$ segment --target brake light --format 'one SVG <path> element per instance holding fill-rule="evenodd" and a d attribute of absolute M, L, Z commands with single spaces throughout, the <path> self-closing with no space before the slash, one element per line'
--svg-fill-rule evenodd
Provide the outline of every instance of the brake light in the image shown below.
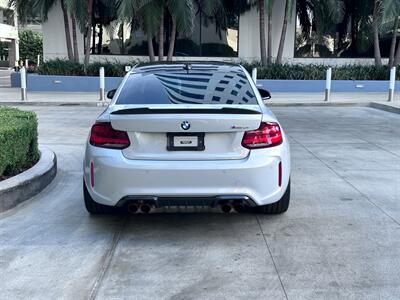
<path fill-rule="evenodd" d="M 265 123 L 263 122 L 257 130 L 250 131 L 246 131 L 243 137 L 242 142 L 242 146 L 248 149 L 253 149 L 266 148 L 276 146 L 281 144 L 283 139 L 282 134 L 280 127 L 277 123 Z"/>
<path fill-rule="evenodd" d="M 112 128 L 111 123 L 107 122 L 105 123 L 97 123 L 92 126 L 90 138 L 90 144 L 97 147 L 107 148 L 114 149 L 123 149 L 128 148 L 130 144 L 129 138 L 127 132 L 123 131 L 116 130 Z"/>

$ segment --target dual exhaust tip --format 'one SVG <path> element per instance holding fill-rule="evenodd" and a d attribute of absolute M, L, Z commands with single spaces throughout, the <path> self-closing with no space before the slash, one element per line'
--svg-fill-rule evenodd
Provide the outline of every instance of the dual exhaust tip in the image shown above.
<path fill-rule="evenodd" d="M 239 213 L 243 212 L 245 209 L 245 205 L 244 207 L 243 203 L 223 203 L 225 204 L 220 204 L 220 209 L 221 207 L 222 212 L 226 213 L 230 213 L 233 210 Z"/>
<path fill-rule="evenodd" d="M 129 213 L 134 214 L 140 211 L 141 212 L 147 214 L 150 212 L 152 207 L 151 206 L 147 204 L 129 203 L 127 207 Z"/>

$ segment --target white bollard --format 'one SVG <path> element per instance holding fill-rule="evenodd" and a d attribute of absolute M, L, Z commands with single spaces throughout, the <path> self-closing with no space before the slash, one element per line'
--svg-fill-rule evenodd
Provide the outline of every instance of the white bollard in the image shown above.
<path fill-rule="evenodd" d="M 40 65 L 40 57 L 41 57 L 39 53 L 37 56 L 37 67 L 41 66 Z"/>
<path fill-rule="evenodd" d="M 392 67 L 390 72 L 390 76 L 389 93 L 389 97 L 388 101 L 390 102 L 394 101 L 395 86 L 396 76 L 396 67 Z"/>
<path fill-rule="evenodd" d="M 105 101 L 105 72 L 104 67 L 101 67 L 100 70 L 99 74 L 100 76 L 100 101 Z"/>
<path fill-rule="evenodd" d="M 255 84 L 257 84 L 257 68 L 253 68 L 252 71 L 252 78 Z"/>
<path fill-rule="evenodd" d="M 325 97 L 325 101 L 329 101 L 330 100 L 331 92 L 331 84 L 332 68 L 328 68 L 326 74 L 326 80 Z"/>
<path fill-rule="evenodd" d="M 27 89 L 26 78 L 26 68 L 24 67 L 22 67 L 20 71 L 21 85 L 21 100 L 23 101 L 27 100 L 27 92 L 26 87 Z"/>

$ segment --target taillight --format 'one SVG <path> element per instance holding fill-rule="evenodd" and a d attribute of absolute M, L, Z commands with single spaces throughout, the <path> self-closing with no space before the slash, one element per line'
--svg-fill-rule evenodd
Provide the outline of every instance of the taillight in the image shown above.
<path fill-rule="evenodd" d="M 248 149 L 253 149 L 266 148 L 276 146 L 282 143 L 282 133 L 278 124 L 270 122 L 272 123 L 261 123 L 261 126 L 256 130 L 250 131 L 246 131 L 243 137 L 242 142 L 242 146 Z"/>
<path fill-rule="evenodd" d="M 129 147 L 130 143 L 127 132 L 123 131 L 116 130 L 112 128 L 111 123 L 107 122 L 105 123 L 97 123 L 92 126 L 90 138 L 90 144 L 97 147 L 116 149 L 123 149 Z"/>

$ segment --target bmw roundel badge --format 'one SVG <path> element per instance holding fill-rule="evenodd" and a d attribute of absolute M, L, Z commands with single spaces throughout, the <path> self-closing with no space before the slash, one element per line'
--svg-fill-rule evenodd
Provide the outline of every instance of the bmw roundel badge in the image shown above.
<path fill-rule="evenodd" d="M 191 126 L 189 122 L 187 121 L 183 121 L 181 124 L 181 128 L 184 130 L 189 130 Z"/>

